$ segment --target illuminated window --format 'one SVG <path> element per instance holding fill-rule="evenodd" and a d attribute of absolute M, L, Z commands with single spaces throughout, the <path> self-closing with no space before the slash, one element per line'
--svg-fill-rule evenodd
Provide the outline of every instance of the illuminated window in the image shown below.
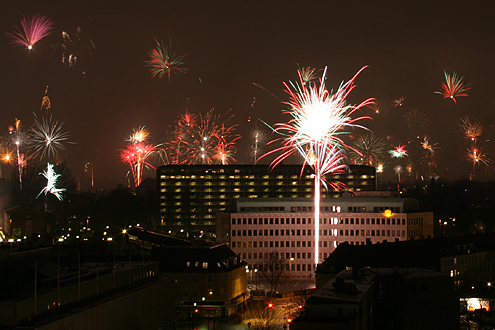
<path fill-rule="evenodd" d="M 207 269 L 208 267 L 208 262 L 203 262 L 202 265 L 203 269 Z"/>

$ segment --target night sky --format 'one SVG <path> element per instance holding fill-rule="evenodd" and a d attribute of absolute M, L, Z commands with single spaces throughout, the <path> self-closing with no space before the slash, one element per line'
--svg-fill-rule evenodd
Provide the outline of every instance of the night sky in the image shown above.
<path fill-rule="evenodd" d="M 436 152 L 438 176 L 456 180 L 471 173 L 471 164 L 463 159 L 467 146 L 458 126 L 461 117 L 471 115 L 472 120 L 483 124 L 485 131 L 478 142 L 495 162 L 495 148 L 491 141 L 494 130 L 495 90 L 493 60 L 495 56 L 495 5 L 490 1 L 244 1 L 162 1 L 147 2 L 103 1 L 93 3 L 62 1 L 3 1 L 0 19 L 0 133 L 4 134 L 17 117 L 28 127 L 33 124 L 33 112 L 38 113 L 47 84 L 54 119 L 62 121 L 74 144 L 68 144 L 62 155 L 79 178 L 83 189 L 87 189 L 89 182 L 83 171 L 84 163 L 93 162 L 96 187 L 115 187 L 118 183 L 126 184 L 127 166 L 120 161 L 119 151 L 135 127 L 146 126 L 156 143 L 163 142 L 178 116 L 187 110 L 192 113 L 204 113 L 213 108 L 218 115 L 231 109 L 235 115 L 232 122 L 239 124 L 238 132 L 243 138 L 238 142 L 237 160 L 242 163 L 251 162 L 247 152 L 250 132 L 259 118 L 271 124 L 289 119 L 282 114 L 287 95 L 281 82 L 297 80 L 297 67 L 327 68 L 327 87 L 335 90 L 343 80 L 348 81 L 362 66 L 369 66 L 356 79 L 357 88 L 349 96 L 350 103 L 358 103 L 369 97 L 376 97 L 383 115 L 362 123 L 381 137 L 389 136 L 391 145 L 407 144 L 411 137 L 402 115 L 408 110 L 417 109 L 426 114 L 429 120 L 423 132 L 440 147 Z M 150 50 L 156 46 L 155 39 L 166 42 L 170 40 L 180 54 L 187 54 L 184 60 L 188 73 L 173 75 L 170 80 L 153 78 L 145 64 Z M 55 22 L 54 32 L 34 46 L 32 50 L 11 46 L 5 32 L 12 32 L 22 17 L 37 13 L 46 16 Z M 95 43 L 92 60 L 85 51 L 80 51 L 80 61 L 74 70 L 63 66 L 60 46 L 62 30 L 74 37 L 77 26 Z M 471 87 L 468 97 L 459 97 L 457 104 L 435 93 L 444 80 L 444 71 L 457 72 Z M 477 179 L 488 179 L 494 176 L 493 163 L 485 169 L 477 168 Z M 402 96 L 406 97 L 403 107 L 393 107 L 392 102 Z M 144 177 L 154 177 L 154 171 L 149 170 Z"/>

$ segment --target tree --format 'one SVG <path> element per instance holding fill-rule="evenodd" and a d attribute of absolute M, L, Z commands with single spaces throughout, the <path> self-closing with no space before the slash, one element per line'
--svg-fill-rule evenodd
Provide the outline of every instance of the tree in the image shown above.
<path fill-rule="evenodd" d="M 270 298 L 272 298 L 277 289 L 279 285 L 287 283 L 290 281 L 290 274 L 288 270 L 288 263 L 286 259 L 279 257 L 279 253 L 275 252 L 271 252 L 268 259 L 265 259 L 261 269 L 260 275 L 261 279 L 269 283 L 270 287 Z"/>

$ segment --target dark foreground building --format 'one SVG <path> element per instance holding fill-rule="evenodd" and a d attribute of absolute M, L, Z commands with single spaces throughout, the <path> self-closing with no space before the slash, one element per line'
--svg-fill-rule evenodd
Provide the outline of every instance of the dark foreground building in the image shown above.
<path fill-rule="evenodd" d="M 176 324 L 175 301 L 163 297 L 172 297 L 175 292 L 175 282 L 171 279 L 160 279 L 158 262 L 141 263 L 129 262 L 105 263 L 97 260 L 79 262 L 79 255 L 76 249 L 60 249 L 46 248 L 16 253 L 12 251 L 0 255 L 0 329 L 38 329 L 42 330 L 69 329 L 172 329 Z"/>
<path fill-rule="evenodd" d="M 415 268 L 363 268 L 343 271 L 316 291 L 306 302 L 306 308 L 300 316 L 292 321 L 291 330 L 329 329 L 336 330 L 365 330 L 378 329 L 382 330 L 453 329 L 459 329 L 459 306 L 448 276 L 427 269 Z"/>

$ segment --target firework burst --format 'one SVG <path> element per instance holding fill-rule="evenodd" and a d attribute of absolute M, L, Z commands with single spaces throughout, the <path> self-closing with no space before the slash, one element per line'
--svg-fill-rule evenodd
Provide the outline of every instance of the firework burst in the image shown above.
<path fill-rule="evenodd" d="M 375 166 L 385 157 L 386 153 L 385 149 L 386 145 L 385 141 L 381 138 L 376 136 L 372 133 L 365 133 L 367 134 L 361 135 L 354 139 L 352 144 L 353 150 L 351 150 L 351 162 L 360 165 Z"/>
<path fill-rule="evenodd" d="M 393 101 L 392 104 L 393 107 L 399 107 L 403 106 L 406 98 L 405 96 L 401 96 L 401 97 Z"/>
<path fill-rule="evenodd" d="M 58 152 L 65 149 L 64 143 L 73 143 L 68 141 L 69 133 L 62 130 L 63 123 L 59 123 L 58 121 L 54 121 L 51 115 L 47 118 L 43 116 L 40 121 L 34 113 L 34 125 L 32 131 L 32 136 L 31 141 L 34 147 L 34 154 L 42 158 L 46 156 L 48 157 L 52 157 L 56 156 Z"/>
<path fill-rule="evenodd" d="M 470 89 L 463 81 L 463 77 L 459 77 L 455 72 L 451 75 L 444 71 L 445 78 L 445 82 L 441 83 L 441 90 L 433 92 L 444 96 L 444 98 L 451 98 L 457 104 L 456 97 L 465 96 L 469 96 L 465 92 Z"/>
<path fill-rule="evenodd" d="M 422 142 L 421 143 L 421 147 L 428 153 L 426 154 L 432 155 L 434 154 L 436 149 L 438 149 L 438 143 L 431 144 L 430 142 L 430 138 L 426 136 L 425 136 Z"/>
<path fill-rule="evenodd" d="M 11 44 L 13 45 L 26 47 L 30 50 L 36 43 L 51 33 L 53 29 L 53 22 L 46 17 L 38 14 L 31 16 L 23 17 L 21 20 L 22 31 L 16 27 L 16 31 L 9 33 L 5 34 L 12 39 Z"/>
<path fill-rule="evenodd" d="M 305 84 L 303 73 L 298 71 L 299 83 L 283 83 L 290 98 L 286 103 L 290 109 L 283 112 L 293 117 L 286 123 L 278 123 L 271 129 L 283 137 L 270 142 L 281 141 L 283 145 L 265 154 L 280 153 L 272 162 L 271 167 L 275 166 L 294 153 L 299 153 L 304 159 L 304 164 L 309 164 L 315 172 L 314 216 L 315 230 L 315 263 L 318 264 L 319 256 L 318 248 L 319 244 L 319 218 L 320 184 L 328 185 L 324 179 L 324 174 L 343 172 L 347 166 L 342 163 L 345 157 L 343 150 L 348 147 L 340 137 L 349 133 L 345 130 L 357 127 L 363 127 L 356 124 L 357 121 L 366 117 L 351 118 L 352 114 L 359 109 L 372 103 L 374 99 L 368 99 L 358 105 L 347 105 L 346 98 L 355 87 L 354 80 L 365 67 L 363 67 L 346 83 L 341 84 L 336 93 L 332 94 L 326 88 L 324 82 L 326 69 L 318 84 Z M 329 185 L 337 189 L 342 189 L 342 185 L 330 182 Z"/>
<path fill-rule="evenodd" d="M 234 115 L 229 115 L 230 110 L 223 116 L 215 114 L 213 108 L 204 115 L 202 113 L 198 116 L 187 113 L 179 118 L 176 124 L 173 141 L 166 143 L 168 151 L 174 164 L 228 164 L 235 161 L 234 156 L 236 150 L 235 143 L 241 137 L 235 133 L 237 125 L 229 126 L 226 124 Z"/>
<path fill-rule="evenodd" d="M 120 156 L 122 161 L 130 166 L 134 182 L 135 187 L 138 187 L 141 183 L 144 168 L 155 168 L 151 163 L 152 159 L 157 156 L 161 156 L 162 149 L 161 148 L 161 144 L 155 146 L 147 141 L 151 136 L 148 130 L 143 126 L 137 129 L 133 129 L 134 133 L 129 136 L 125 141 L 129 142 L 124 149 L 120 149 Z"/>
<path fill-rule="evenodd" d="M 57 188 L 57 181 L 61 174 L 59 174 L 55 173 L 53 164 L 47 163 L 47 166 L 46 170 L 39 174 L 44 176 L 47 180 L 47 184 L 40 192 L 37 197 L 39 197 L 44 192 L 45 196 L 49 193 L 50 193 L 57 197 L 58 200 L 63 200 L 63 196 L 62 193 L 67 189 L 63 188 Z"/>
<path fill-rule="evenodd" d="M 301 81 L 304 85 L 308 85 L 317 81 L 319 76 L 316 74 L 322 70 L 316 70 L 315 68 L 307 67 L 303 67 L 298 71 L 300 71 L 300 75 Z"/>
<path fill-rule="evenodd" d="M 480 136 L 482 135 L 483 131 L 483 126 L 478 122 L 471 122 L 469 116 L 460 119 L 459 125 L 463 134 L 465 138 L 475 144 Z"/>
<path fill-rule="evenodd" d="M 135 143 L 141 143 L 147 140 L 150 136 L 150 132 L 143 126 L 137 129 L 133 129 L 133 132 L 126 141 L 128 142 Z"/>
<path fill-rule="evenodd" d="M 131 171 L 134 181 L 135 187 L 137 187 L 141 184 L 142 180 L 142 172 L 145 167 L 149 167 L 154 168 L 148 161 L 152 155 L 158 151 L 156 149 L 154 145 L 143 143 L 135 143 L 127 145 L 125 149 L 120 150 L 120 156 L 122 161 L 130 165 Z"/>
<path fill-rule="evenodd" d="M 406 146 L 398 144 L 400 145 L 398 146 L 393 149 L 388 151 L 392 158 L 403 158 L 409 155 L 406 149 Z"/>
<path fill-rule="evenodd" d="M 149 54 L 150 59 L 145 62 L 150 69 L 152 76 L 160 78 L 167 76 L 169 80 L 172 73 L 184 73 L 188 70 L 184 66 L 183 58 L 184 59 L 186 55 L 177 55 L 176 51 L 173 52 L 171 42 L 168 47 L 160 43 L 155 39 L 157 44 L 156 48 L 151 50 Z"/>
<path fill-rule="evenodd" d="M 478 165 L 482 164 L 486 166 L 488 166 L 490 160 L 487 156 L 487 153 L 484 153 L 482 147 L 478 147 L 473 145 L 468 149 L 467 150 L 466 159 L 470 162 L 472 163 L 472 167 L 471 180 L 474 180 L 475 174 L 475 169 L 476 165 Z"/>

